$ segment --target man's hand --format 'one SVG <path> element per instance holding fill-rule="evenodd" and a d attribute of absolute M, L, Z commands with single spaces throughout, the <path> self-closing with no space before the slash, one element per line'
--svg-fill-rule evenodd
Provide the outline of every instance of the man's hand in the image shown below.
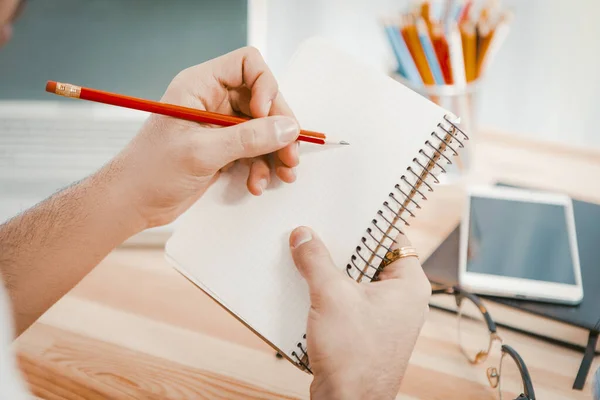
<path fill-rule="evenodd" d="M 172 221 L 195 202 L 206 190 L 218 175 L 219 171 L 237 160 L 243 159 L 251 164 L 247 184 L 249 192 L 260 196 L 270 182 L 272 168 L 282 181 L 290 183 L 295 180 L 295 167 L 298 163 L 298 150 L 295 141 L 299 133 L 299 128 L 290 109 L 279 92 L 277 82 L 258 51 L 252 48 L 244 48 L 185 70 L 174 78 L 163 97 L 163 102 L 219 113 L 260 118 L 235 126 L 224 128 L 215 128 L 191 122 L 158 115 L 152 115 L 135 139 L 113 162 L 113 170 L 118 170 L 131 193 L 130 198 L 136 199 L 136 206 L 148 226 L 162 225 Z"/>
<path fill-rule="evenodd" d="M 257 50 L 245 48 L 181 72 L 172 82 L 163 97 L 165 102 L 222 113 L 260 117 L 242 124 L 225 128 L 216 128 L 153 114 L 130 145 L 99 171 L 86 179 L 58 193 L 31 209 L 0 226 L 0 284 L 6 283 L 13 304 L 17 334 L 22 332 L 53 304 L 73 287 L 115 247 L 131 236 L 146 228 L 171 222 L 203 194 L 222 168 L 242 158 L 251 164 L 247 185 L 251 193 L 259 196 L 269 183 L 272 168 L 284 182 L 294 182 L 294 168 L 298 163 L 296 139 L 300 129 L 279 92 L 277 83 Z"/>
<path fill-rule="evenodd" d="M 414 346 L 427 313 L 431 287 L 417 258 L 411 257 L 403 258 L 389 265 L 380 273 L 380 281 L 360 285 L 335 267 L 325 246 L 312 230 L 301 226 L 291 233 L 290 242 L 293 259 L 309 286 L 311 303 L 307 328 L 308 352 L 314 379 L 311 388 L 311 397 L 315 399 L 392 399 L 396 396 Z M 402 234 L 396 239 L 399 247 L 409 246 L 408 241 Z"/>

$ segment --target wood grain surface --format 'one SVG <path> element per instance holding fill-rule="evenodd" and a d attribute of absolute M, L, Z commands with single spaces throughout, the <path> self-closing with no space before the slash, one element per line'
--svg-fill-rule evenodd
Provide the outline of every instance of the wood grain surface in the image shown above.
<path fill-rule="evenodd" d="M 98 267 L 15 342 L 21 368 L 35 396 L 44 399 L 247 399 L 285 399 L 308 398 L 311 377 L 284 360 L 276 358 L 273 350 L 180 275 L 168 266 L 160 249 L 144 248 L 120 248 L 111 253 Z M 516 183 L 564 191 L 577 198 L 600 203 L 600 153 L 520 140 L 502 135 L 488 134 L 476 142 L 476 161 L 470 181 L 485 182 L 500 179 Z M 499 363 L 499 348 L 484 365 L 471 366 L 459 350 L 456 339 L 456 315 L 432 309 L 420 337 L 397 399 L 496 399 L 496 393 L 487 383 L 486 368 Z M 504 342 L 516 348 L 527 363 L 533 379 L 538 399 L 591 399 L 590 381 L 583 391 L 572 391 L 571 386 L 581 359 L 580 353 L 513 332 L 500 330 Z M 464 195 L 461 185 L 437 186 L 436 193 L 407 233 L 423 256 L 428 256 L 456 225 Z M 600 365 L 598 358 L 594 362 L 594 369 Z"/>

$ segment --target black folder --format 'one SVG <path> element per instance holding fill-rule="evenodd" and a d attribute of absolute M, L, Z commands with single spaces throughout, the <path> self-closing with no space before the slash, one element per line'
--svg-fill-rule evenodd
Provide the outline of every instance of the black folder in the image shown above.
<path fill-rule="evenodd" d="M 593 359 L 598 354 L 596 350 L 600 331 L 600 205 L 581 201 L 573 200 L 573 204 L 584 295 L 582 302 L 575 306 L 555 304 L 490 296 L 480 296 L 486 300 L 499 303 L 517 309 L 581 328 L 589 332 L 584 354 L 573 388 L 582 390 Z M 454 285 L 458 283 L 459 226 L 449 236 L 426 261 L 423 266 L 427 275 L 432 282 Z"/>

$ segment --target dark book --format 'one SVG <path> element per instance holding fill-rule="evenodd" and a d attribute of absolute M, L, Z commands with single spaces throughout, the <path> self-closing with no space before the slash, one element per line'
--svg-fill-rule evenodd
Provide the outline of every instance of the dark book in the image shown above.
<path fill-rule="evenodd" d="M 575 306 L 489 296 L 481 296 L 494 319 L 501 325 L 555 341 L 573 345 L 585 349 L 582 363 L 573 388 L 582 389 L 592 361 L 600 349 L 598 339 L 600 328 L 600 205 L 574 200 L 573 204 L 584 295 L 582 302 Z M 459 240 L 459 228 L 455 229 L 433 254 L 425 262 L 423 266 L 431 282 L 453 285 L 458 284 Z M 456 305 L 450 296 L 434 296 L 431 302 L 432 306 L 455 311 Z"/>

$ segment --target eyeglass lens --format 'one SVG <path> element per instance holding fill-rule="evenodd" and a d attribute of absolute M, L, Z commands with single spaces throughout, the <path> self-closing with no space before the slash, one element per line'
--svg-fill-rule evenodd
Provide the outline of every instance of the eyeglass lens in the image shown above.
<path fill-rule="evenodd" d="M 458 315 L 458 338 L 459 344 L 464 354 L 471 362 L 476 363 L 485 360 L 489 351 L 491 336 L 483 314 L 474 302 L 467 298 L 463 298 L 460 305 Z"/>

